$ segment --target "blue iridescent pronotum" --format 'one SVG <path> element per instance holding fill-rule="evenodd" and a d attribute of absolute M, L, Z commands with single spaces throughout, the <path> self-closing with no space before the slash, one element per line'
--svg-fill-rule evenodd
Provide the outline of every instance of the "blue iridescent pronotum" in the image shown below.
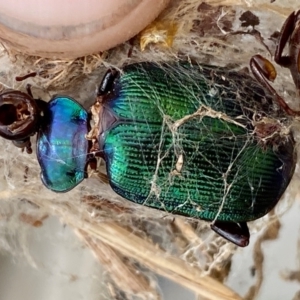
<path fill-rule="evenodd" d="M 42 170 L 41 174 L 41 178 L 46 187 L 57 192 L 65 192 L 73 188 L 85 178 L 85 171 L 88 147 L 88 142 L 85 137 L 88 130 L 88 123 L 87 125 L 88 116 L 87 111 L 78 103 L 69 97 L 63 96 L 57 96 L 49 102 L 39 129 L 37 141 L 37 157 Z"/>

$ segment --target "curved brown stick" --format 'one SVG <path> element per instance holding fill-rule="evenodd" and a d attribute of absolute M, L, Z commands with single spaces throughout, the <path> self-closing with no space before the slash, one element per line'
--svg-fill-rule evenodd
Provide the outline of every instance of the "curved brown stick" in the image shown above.
<path fill-rule="evenodd" d="M 37 74 L 37 72 L 32 72 L 23 76 L 19 76 L 15 77 L 16 82 L 17 81 L 21 81 L 25 80 L 30 77 L 35 77 Z"/>

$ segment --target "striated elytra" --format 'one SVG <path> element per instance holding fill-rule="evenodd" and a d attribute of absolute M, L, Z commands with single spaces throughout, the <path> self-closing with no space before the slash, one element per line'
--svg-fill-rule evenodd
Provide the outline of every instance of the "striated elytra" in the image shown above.
<path fill-rule="evenodd" d="M 106 162 L 108 178 L 111 186 L 116 193 L 133 202 L 169 212 L 210 221 L 215 231 L 240 246 L 247 246 L 249 239 L 249 233 L 246 222 L 262 217 L 274 207 L 287 187 L 294 172 L 296 161 L 293 138 L 290 133 L 286 134 L 278 121 L 285 116 L 281 110 L 276 110 L 272 104 L 272 97 L 260 87 L 258 83 L 248 75 L 210 66 L 198 66 L 186 64 L 172 65 L 158 65 L 151 63 L 141 63 L 126 66 L 121 73 L 114 71 L 105 75 L 95 106 L 98 106 L 99 121 L 97 125 L 98 132 L 96 148 Z"/>

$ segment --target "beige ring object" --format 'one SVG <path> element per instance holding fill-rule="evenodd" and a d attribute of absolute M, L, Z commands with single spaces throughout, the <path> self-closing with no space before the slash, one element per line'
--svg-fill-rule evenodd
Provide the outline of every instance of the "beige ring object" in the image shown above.
<path fill-rule="evenodd" d="M 106 50 L 124 42 L 138 33 L 154 20 L 165 7 L 170 0 L 56 0 L 18 0 L 12 1 L 0 0 L 0 39 L 10 47 L 27 54 L 53 58 L 74 58 Z"/>

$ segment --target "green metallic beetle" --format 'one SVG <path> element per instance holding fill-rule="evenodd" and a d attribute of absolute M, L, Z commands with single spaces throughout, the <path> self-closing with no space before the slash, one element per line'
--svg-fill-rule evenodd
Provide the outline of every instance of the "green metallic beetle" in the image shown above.
<path fill-rule="evenodd" d="M 139 204 L 173 213 L 210 221 L 212 229 L 227 239 L 240 246 L 246 246 L 249 242 L 249 231 L 246 222 L 260 218 L 269 212 L 276 204 L 286 189 L 293 175 L 296 163 L 295 145 L 292 134 L 288 129 L 286 114 L 295 116 L 300 114 L 292 110 L 267 82 L 276 73 L 272 63 L 258 55 L 251 59 L 250 66 L 256 78 L 267 90 L 246 74 L 216 67 L 183 63 L 171 64 L 139 63 L 127 66 L 120 72 L 112 70 L 107 73 L 102 82 L 94 108 L 96 125 L 90 133 L 89 138 L 95 141 L 92 150 L 98 152 L 105 160 L 110 184 L 114 191 L 127 199 Z M 287 29 L 284 25 L 278 47 L 277 57 L 282 58 L 282 50 L 287 42 Z M 299 12 L 289 16 L 298 31 Z M 290 52 L 290 62 L 299 53 Z M 290 39 L 290 45 L 294 44 L 294 34 Z M 272 105 L 275 99 L 279 107 Z M 298 88 L 300 82 L 295 80 Z"/>
<path fill-rule="evenodd" d="M 0 135 L 14 141 L 15 145 L 26 148 L 30 153 L 30 136 L 37 132 L 37 155 L 42 171 L 42 180 L 46 187 L 57 192 L 65 192 L 73 188 L 82 181 L 86 174 L 86 163 L 92 154 L 103 157 L 106 163 L 108 180 L 113 190 L 125 198 L 136 203 L 172 213 L 210 221 L 212 230 L 239 246 L 248 246 L 250 236 L 247 223 L 265 215 L 274 207 L 286 189 L 293 175 L 296 163 L 295 143 L 290 128 L 290 121 L 287 116 L 300 116 L 299 112 L 292 110 L 268 82 L 276 77 L 276 70 L 269 61 L 257 55 L 250 60 L 250 67 L 257 81 L 247 74 L 213 66 L 192 64 L 185 62 L 165 64 L 143 62 L 126 66 L 121 72 L 110 70 L 104 77 L 98 91 L 98 97 L 92 108 L 93 127 L 89 128 L 89 117 L 84 108 L 69 96 L 56 96 L 49 103 L 33 99 L 30 89 L 27 94 L 16 91 L 8 91 L 0 95 Z M 275 62 L 290 69 L 296 86 L 300 90 L 300 53 L 299 49 L 300 33 L 300 12 L 291 14 L 283 26 L 275 55 Z M 283 56 L 281 52 L 289 42 L 289 56 Z"/>

